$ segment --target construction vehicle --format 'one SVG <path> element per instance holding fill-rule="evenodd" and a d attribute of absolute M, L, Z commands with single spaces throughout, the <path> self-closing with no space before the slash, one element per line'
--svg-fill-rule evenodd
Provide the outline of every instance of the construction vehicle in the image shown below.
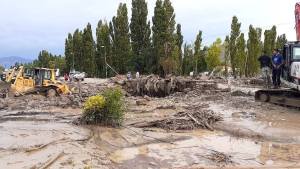
<path fill-rule="evenodd" d="M 259 101 L 268 102 L 274 103 L 282 105 L 296 107 L 300 108 L 300 3 L 296 3 L 295 8 L 296 33 L 297 37 L 297 42 L 289 42 L 284 45 L 282 51 L 282 55 L 284 60 L 284 64 L 282 69 L 281 80 L 283 84 L 288 88 L 284 89 L 272 89 L 260 90 L 255 93 L 255 99 Z"/>
<path fill-rule="evenodd" d="M 6 78 L 4 83 L 3 81 L 0 87 L 1 94 L 2 98 L 8 96 L 7 92 L 11 93 L 16 96 L 24 95 L 30 93 L 45 93 L 48 97 L 52 97 L 57 95 L 60 94 L 67 94 L 71 93 L 67 85 L 60 82 L 55 79 L 55 69 L 41 68 L 36 68 L 26 69 L 22 66 L 17 67 L 19 68 L 14 68 L 8 71 L 7 75 L 6 73 Z"/>

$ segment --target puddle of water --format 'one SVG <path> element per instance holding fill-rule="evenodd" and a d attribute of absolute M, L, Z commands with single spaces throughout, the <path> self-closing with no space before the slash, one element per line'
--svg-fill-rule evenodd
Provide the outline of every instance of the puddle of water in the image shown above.
<path fill-rule="evenodd" d="M 63 123 L 50 123 L 40 122 L 18 121 L 10 121 L 8 122 L 0 123 L 1 130 L 0 135 L 0 149 L 24 149 L 32 147 L 39 145 L 43 145 L 51 142 L 63 139 L 78 140 L 88 137 L 90 134 L 89 130 L 69 124 Z"/>
<path fill-rule="evenodd" d="M 224 118 L 223 126 L 226 127 L 231 126 L 231 130 L 237 130 L 241 129 L 249 132 L 255 134 L 255 133 L 261 135 L 267 139 L 273 139 L 280 142 L 293 142 L 300 143 L 300 129 L 299 131 L 300 125 L 300 118 L 298 110 L 293 109 L 289 109 L 274 105 L 275 109 L 273 110 L 267 110 L 267 108 L 262 106 L 258 109 L 235 108 L 231 107 L 221 104 L 210 104 L 210 109 L 216 112 L 223 114 Z M 222 130 L 221 128 L 218 129 Z"/>
<path fill-rule="evenodd" d="M 298 144 L 284 144 L 268 142 L 264 142 L 266 143 L 262 143 L 259 157 L 260 161 L 261 161 L 267 164 L 278 164 L 290 162 L 299 162 L 300 160 L 300 145 Z"/>
<path fill-rule="evenodd" d="M 151 132 L 133 128 L 132 129 L 144 135 L 143 136 L 126 129 L 119 129 L 97 128 L 98 133 L 97 144 L 100 148 L 106 150 L 109 156 L 109 159 L 122 168 L 164 168 L 182 167 L 194 165 L 211 166 L 215 166 L 217 165 L 206 157 L 214 151 L 221 152 L 231 156 L 235 164 L 239 166 L 252 166 L 257 167 L 263 164 L 268 166 L 283 165 L 289 165 L 296 160 L 300 161 L 300 144 L 283 144 L 268 142 L 258 142 L 247 139 L 239 139 L 227 135 L 222 132 L 212 132 L 204 130 L 198 130 L 181 133 Z M 145 135 L 157 138 L 162 140 L 169 137 L 178 138 L 185 136 L 185 139 L 178 139 L 171 143 L 160 142 L 160 141 L 145 137 Z M 118 145 L 120 147 L 111 146 L 110 144 Z"/>
<path fill-rule="evenodd" d="M 112 134 L 107 134 L 107 132 L 99 132 L 99 138 L 103 140 L 98 142 L 99 147 L 106 147 L 105 149 L 109 149 L 109 159 L 122 166 L 127 165 L 137 160 L 141 161 L 145 160 L 141 167 L 146 167 L 152 163 L 159 165 L 159 167 L 181 167 L 196 164 L 216 165 L 205 157 L 215 150 L 234 156 L 232 160 L 239 164 L 248 164 L 257 165 L 257 162 L 253 161 L 245 160 L 251 158 L 256 159 L 260 153 L 261 146 L 252 141 L 244 139 L 236 139 L 218 132 L 213 132 L 202 130 L 198 130 L 187 133 L 157 133 L 145 132 L 142 134 L 152 136 L 160 139 L 167 138 L 171 136 L 175 138 L 177 137 L 188 136 L 183 140 L 178 140 L 171 143 L 173 144 L 160 142 L 159 141 L 149 142 L 149 138 L 143 137 L 135 133 L 134 136 L 131 131 L 124 129 L 119 130 L 115 129 L 104 129 Z M 131 137 L 136 137 L 136 139 L 130 139 L 137 141 L 132 144 L 127 142 Z M 107 147 L 110 144 L 122 146 L 126 147 Z M 107 144 L 108 140 L 111 143 Z M 110 150 L 115 149 L 114 152 Z"/>

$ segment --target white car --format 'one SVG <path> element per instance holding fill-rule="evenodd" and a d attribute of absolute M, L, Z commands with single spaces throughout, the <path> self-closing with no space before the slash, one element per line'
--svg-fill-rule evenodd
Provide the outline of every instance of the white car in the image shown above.
<path fill-rule="evenodd" d="M 85 76 L 86 78 L 86 73 L 84 72 L 75 71 L 71 71 L 70 74 L 70 78 L 73 82 L 73 80 L 76 81 L 84 81 Z"/>

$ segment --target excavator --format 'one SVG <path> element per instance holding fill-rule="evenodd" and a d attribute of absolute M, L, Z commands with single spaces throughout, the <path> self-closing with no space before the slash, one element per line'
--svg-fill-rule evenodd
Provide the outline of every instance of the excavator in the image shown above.
<path fill-rule="evenodd" d="M 71 93 L 68 86 L 65 84 L 56 80 L 55 77 L 55 69 L 41 68 L 25 68 L 22 66 L 18 66 L 20 67 L 15 67 L 11 69 L 6 72 L 4 82 L 0 86 L 0 96 L 3 98 L 7 97 L 9 94 L 13 94 L 14 96 L 18 96 L 27 94 L 32 93 L 45 93 L 48 97 L 52 97 L 61 94 L 67 94 Z"/>
<path fill-rule="evenodd" d="M 295 8 L 295 16 L 297 41 L 293 42 L 288 42 L 283 46 L 282 51 L 282 55 L 285 62 L 283 66 L 281 76 L 281 80 L 285 87 L 288 87 L 284 89 L 270 89 L 258 90 L 255 94 L 255 100 L 264 102 L 268 102 L 286 106 L 288 106 L 300 108 L 300 3 L 296 3 Z"/>

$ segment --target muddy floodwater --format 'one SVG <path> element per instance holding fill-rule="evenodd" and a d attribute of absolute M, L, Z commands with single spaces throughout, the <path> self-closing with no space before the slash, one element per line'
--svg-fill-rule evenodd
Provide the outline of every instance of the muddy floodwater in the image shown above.
<path fill-rule="evenodd" d="M 255 103 L 253 96 L 232 96 L 230 92 L 215 93 L 211 92 L 200 95 L 185 95 L 179 94 L 162 98 L 152 98 L 142 105 L 137 105 L 136 101 L 144 97 L 126 97 L 127 109 L 123 126 L 119 128 L 110 128 L 98 126 L 79 126 L 72 123 L 81 115 L 81 109 L 68 107 L 49 107 L 45 109 L 1 110 L 0 115 L 0 168 L 10 169 L 61 168 L 101 168 L 108 169 L 112 168 L 133 169 L 184 168 L 294 168 L 300 168 L 300 109 L 288 108 L 265 103 Z M 133 124 L 165 118 L 177 112 L 184 111 L 186 106 L 204 104 L 206 108 L 222 115 L 223 121 L 215 123 L 213 131 L 202 129 L 172 131 L 154 127 L 137 127 Z M 223 153 L 230 159 L 226 165 L 210 158 L 213 153 Z"/>

